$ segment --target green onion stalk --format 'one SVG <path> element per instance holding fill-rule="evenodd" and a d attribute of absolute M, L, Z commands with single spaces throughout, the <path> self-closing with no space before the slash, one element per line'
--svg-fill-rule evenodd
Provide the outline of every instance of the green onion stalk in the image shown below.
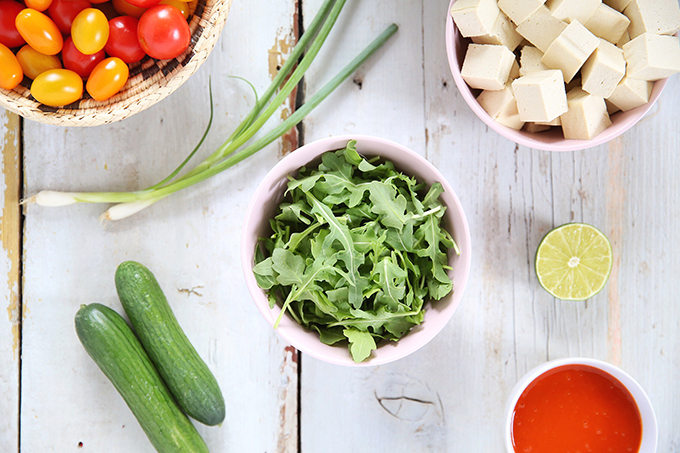
<path fill-rule="evenodd" d="M 203 161 L 179 177 L 180 173 L 199 149 L 205 139 L 212 124 L 213 116 L 212 89 L 210 92 L 210 117 L 206 130 L 196 147 L 174 171 L 161 181 L 143 190 L 127 192 L 63 192 L 44 190 L 26 199 L 21 203 L 35 203 L 42 206 L 62 206 L 77 203 L 115 203 L 101 217 L 101 221 L 118 220 L 140 211 L 173 193 L 203 181 L 241 162 L 280 137 L 300 122 L 354 72 L 399 29 L 394 23 L 388 27 L 332 79 L 292 114 L 262 137 L 249 143 L 254 136 L 290 95 L 314 60 L 338 18 L 346 0 L 326 0 L 266 91 L 256 101 L 251 111 L 221 146 Z"/>

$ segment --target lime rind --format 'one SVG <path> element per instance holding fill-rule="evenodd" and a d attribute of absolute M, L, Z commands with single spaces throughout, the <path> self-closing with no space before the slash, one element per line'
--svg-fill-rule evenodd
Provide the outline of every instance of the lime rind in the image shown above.
<path fill-rule="evenodd" d="M 544 289 L 555 297 L 562 300 L 581 301 L 591 298 L 603 289 L 609 277 L 613 263 L 611 245 L 606 236 L 596 228 L 590 225 L 577 223 L 570 223 L 556 228 L 547 233 L 542 240 L 536 252 L 535 269 L 539 282 Z"/>

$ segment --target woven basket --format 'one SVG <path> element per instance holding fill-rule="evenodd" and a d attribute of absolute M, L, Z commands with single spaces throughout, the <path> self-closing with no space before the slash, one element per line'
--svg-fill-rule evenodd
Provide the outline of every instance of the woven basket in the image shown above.
<path fill-rule="evenodd" d="M 55 108 L 37 102 L 30 94 L 30 79 L 26 78 L 20 85 L 10 91 L 0 88 L 0 106 L 18 114 L 25 118 L 49 124 L 67 126 L 93 126 L 110 123 L 124 119 L 149 107 L 163 99 L 182 85 L 200 66 L 208 57 L 216 42 L 227 19 L 232 0 L 199 0 L 189 24 L 192 35 L 190 45 L 183 54 L 172 60 L 156 60 L 148 57 L 130 66 L 130 77 L 121 91 L 106 101 L 95 101 L 84 90 L 83 99 L 67 106 Z"/>

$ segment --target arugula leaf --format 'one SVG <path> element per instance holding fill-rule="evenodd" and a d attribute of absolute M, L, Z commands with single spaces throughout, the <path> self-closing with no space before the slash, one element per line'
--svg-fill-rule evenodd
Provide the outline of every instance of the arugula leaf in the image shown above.
<path fill-rule="evenodd" d="M 382 216 L 380 221 L 386 226 L 396 228 L 400 233 L 406 220 L 405 210 L 406 208 L 406 200 L 402 194 L 397 195 L 395 187 L 379 181 L 373 181 L 370 186 L 370 199 L 373 204 L 371 208 L 373 212 Z"/>
<path fill-rule="evenodd" d="M 347 338 L 350 344 L 350 352 L 355 363 L 359 363 L 361 362 L 370 356 L 371 352 L 377 348 L 374 338 L 370 333 L 353 328 L 343 330 L 343 335 Z"/>

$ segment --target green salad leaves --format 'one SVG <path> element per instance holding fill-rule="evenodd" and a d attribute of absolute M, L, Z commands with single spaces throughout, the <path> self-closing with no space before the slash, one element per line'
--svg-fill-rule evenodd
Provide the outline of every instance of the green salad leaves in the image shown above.
<path fill-rule="evenodd" d="M 273 232 L 270 237 L 261 239 L 268 254 L 260 246 L 256 251 L 256 263 L 253 270 L 259 286 L 267 291 L 271 308 L 278 303 L 282 308 L 276 326 L 285 312 L 306 328 L 316 330 L 322 342 L 330 345 L 347 340 L 354 361 L 358 363 L 368 358 L 380 340 L 398 340 L 424 319 L 423 304 L 429 300 L 439 300 L 454 289 L 448 274 L 448 249 L 458 250 L 453 238 L 440 224 L 446 207 L 438 199 L 444 188 L 437 182 L 429 188 L 395 169 L 391 162 L 364 159 L 356 150 L 356 141 L 351 140 L 345 148 L 323 154 L 318 168 L 301 168 L 297 178 L 290 178 L 284 200 L 270 224 Z"/>

